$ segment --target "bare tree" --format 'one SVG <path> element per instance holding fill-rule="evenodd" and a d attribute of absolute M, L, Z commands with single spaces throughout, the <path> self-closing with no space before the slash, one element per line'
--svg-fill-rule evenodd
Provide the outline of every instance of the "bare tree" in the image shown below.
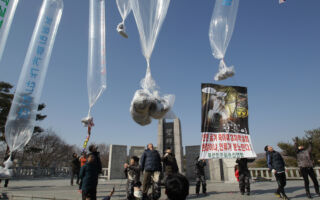
<path fill-rule="evenodd" d="M 50 167 L 56 167 L 69 166 L 70 161 L 72 157 L 72 153 L 76 150 L 70 145 L 66 144 L 52 129 L 47 129 L 44 133 L 34 136 L 30 141 L 24 150 L 21 157 L 22 161 L 31 161 L 31 166 L 37 166 L 45 168 Z"/>
<path fill-rule="evenodd" d="M 97 145 L 98 149 L 99 153 L 100 151 L 100 155 L 102 166 L 103 168 L 107 168 L 108 167 L 109 157 L 109 145 L 104 144 L 102 143 L 103 144 L 99 144 Z"/>

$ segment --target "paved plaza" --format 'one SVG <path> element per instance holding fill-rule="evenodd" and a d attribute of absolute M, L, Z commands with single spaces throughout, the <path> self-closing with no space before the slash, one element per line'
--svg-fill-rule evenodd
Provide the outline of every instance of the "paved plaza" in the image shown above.
<path fill-rule="evenodd" d="M 67 179 L 40 179 L 36 180 L 11 180 L 8 188 L 3 188 L 3 183 L 2 181 L 0 191 L 2 195 L 1 199 L 9 199 L 20 200 L 37 199 L 76 200 L 81 199 L 81 194 L 77 191 L 78 186 L 70 186 L 70 181 Z M 244 199 L 259 200 L 267 200 L 278 199 L 273 195 L 276 186 L 276 182 L 256 182 L 252 184 L 252 196 L 241 196 L 238 190 L 238 184 L 234 183 L 228 183 L 208 182 L 208 196 L 201 196 L 197 198 L 194 194 L 195 188 L 195 184 L 191 183 L 189 199 L 210 200 L 208 199 L 227 200 L 240 200 Z M 115 186 L 116 192 L 112 199 L 114 200 L 121 199 L 121 200 L 125 199 L 125 184 L 126 180 L 115 180 L 109 181 L 103 180 L 99 180 L 98 191 L 97 195 L 99 200 L 108 195 L 112 188 Z M 303 186 L 303 181 L 288 181 L 286 189 L 288 196 L 292 199 L 305 199 L 305 192 Z M 165 200 L 165 196 L 163 193 L 161 199 Z M 314 196 L 314 190 L 311 186 L 311 191 Z M 320 199 L 319 197 L 314 197 L 314 199 Z"/>

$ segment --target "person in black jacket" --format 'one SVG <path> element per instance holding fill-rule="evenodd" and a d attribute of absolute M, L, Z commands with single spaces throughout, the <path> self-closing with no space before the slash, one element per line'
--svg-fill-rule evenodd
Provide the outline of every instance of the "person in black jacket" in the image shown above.
<path fill-rule="evenodd" d="M 278 186 L 278 188 L 275 194 L 278 197 L 287 200 L 288 198 L 285 193 L 284 188 L 286 185 L 286 184 L 285 163 L 280 153 L 275 151 L 274 151 L 272 147 L 267 145 L 265 148 L 267 159 L 267 164 L 269 169 L 274 173 Z"/>
<path fill-rule="evenodd" d="M 295 145 L 297 153 L 297 159 L 298 167 L 300 168 L 300 172 L 304 180 L 304 183 L 307 197 L 311 199 L 312 197 L 310 193 L 309 184 L 309 175 L 314 184 L 315 190 L 318 196 L 320 196 L 319 189 L 319 184 L 317 180 L 316 175 L 314 172 L 313 166 L 313 162 L 310 155 L 312 150 L 312 143 L 313 142 L 309 141 L 309 145 L 307 149 L 302 145 L 298 145 L 298 141 L 296 141 Z"/>
<path fill-rule="evenodd" d="M 250 173 L 248 167 L 248 163 L 252 162 L 256 159 L 239 158 L 241 159 L 237 159 L 236 162 L 238 164 L 239 180 L 239 186 L 241 194 L 244 195 L 246 189 L 247 195 L 250 195 Z"/>
<path fill-rule="evenodd" d="M 199 156 L 198 156 L 195 161 L 195 165 L 196 181 L 196 195 L 199 196 L 200 189 L 200 185 L 202 182 L 202 191 L 206 196 L 206 184 L 205 171 L 206 161 L 203 159 L 199 160 Z"/>
<path fill-rule="evenodd" d="M 78 155 L 75 153 L 74 152 L 72 158 L 73 156 L 73 158 L 71 162 L 71 169 L 72 167 L 71 176 L 71 185 L 73 185 L 74 176 L 76 176 L 77 177 L 76 184 L 80 185 L 79 184 L 79 179 L 80 167 L 80 163 Z"/>
<path fill-rule="evenodd" d="M 178 173 L 179 170 L 176 159 L 173 153 L 172 153 L 170 148 L 169 147 L 166 151 L 165 155 L 162 158 L 163 165 L 165 177 L 164 175 L 164 183 L 166 179 L 169 175 L 170 175 Z"/>
<path fill-rule="evenodd" d="M 95 159 L 97 158 L 92 154 L 88 156 L 88 162 L 81 168 L 80 173 L 80 177 L 82 180 L 82 184 L 81 188 L 82 192 L 82 200 L 96 200 L 97 187 L 98 181 L 98 176 L 99 176 L 97 163 Z"/>
<path fill-rule="evenodd" d="M 98 147 L 96 145 L 92 144 L 89 147 L 89 153 L 90 151 L 89 155 L 92 154 L 95 158 L 95 160 L 97 164 L 98 169 L 98 173 L 101 174 L 102 172 L 102 165 L 100 157 L 100 152 L 97 151 Z"/>
<path fill-rule="evenodd" d="M 154 150 L 153 144 L 149 143 L 151 144 L 148 144 L 147 148 L 144 152 L 141 157 L 140 163 L 141 171 L 143 171 L 143 198 L 146 199 L 148 194 L 148 191 L 151 185 L 151 178 L 153 182 L 153 188 L 152 199 L 158 199 L 161 197 L 160 176 L 162 170 L 161 159 L 160 155 L 158 151 Z"/>

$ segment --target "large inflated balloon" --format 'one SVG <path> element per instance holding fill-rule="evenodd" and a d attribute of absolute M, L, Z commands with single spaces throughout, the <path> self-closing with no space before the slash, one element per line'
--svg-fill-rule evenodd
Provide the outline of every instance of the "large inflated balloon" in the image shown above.
<path fill-rule="evenodd" d="M 46 75 L 56 35 L 62 14 L 63 8 L 63 0 L 43 0 L 43 1 L 30 43 L 27 52 L 17 86 L 12 104 L 5 127 L 5 138 L 11 153 L 24 147 L 28 143 L 32 136 L 36 120 L 36 114 Z"/>
<path fill-rule="evenodd" d="M 89 13 L 89 35 L 88 58 L 87 86 L 88 91 L 89 105 L 89 111 L 88 116 L 90 116 L 91 109 L 102 94 L 106 88 L 106 56 L 105 25 L 105 0 L 90 0 Z"/>
<path fill-rule="evenodd" d="M 5 46 L 10 29 L 14 16 L 19 0 L 1 0 L 0 3 L 0 61 L 1 61 Z"/>
<path fill-rule="evenodd" d="M 123 37 L 128 38 L 128 36 L 126 32 L 125 31 L 125 21 L 128 15 L 131 11 L 131 9 L 130 0 L 116 0 L 117 6 L 120 14 L 122 18 L 122 22 L 118 24 L 117 29 L 117 30 Z"/>
<path fill-rule="evenodd" d="M 224 59 L 225 54 L 233 33 L 235 23 L 237 15 L 239 0 L 216 0 L 210 25 L 209 32 L 209 38 L 213 54 L 215 58 L 220 60 L 219 68 L 219 72 L 216 74 L 215 79 L 216 81 L 225 79 L 234 75 L 234 70 L 233 66 L 229 67 L 225 64 Z"/>
<path fill-rule="evenodd" d="M 142 50 L 142 51 L 147 63 L 147 68 L 145 78 L 141 80 L 141 84 L 142 90 L 137 90 L 135 94 L 131 103 L 130 111 L 133 118 L 138 124 L 142 125 L 146 125 L 151 123 L 151 117 L 155 119 L 160 119 L 164 117 L 166 113 L 170 110 L 173 105 L 174 101 L 174 95 L 166 95 L 161 97 L 156 89 L 156 84 L 151 75 L 150 63 L 150 59 L 159 33 L 164 20 L 165 19 L 170 2 L 170 0 L 130 0 L 131 6 L 139 32 Z"/>

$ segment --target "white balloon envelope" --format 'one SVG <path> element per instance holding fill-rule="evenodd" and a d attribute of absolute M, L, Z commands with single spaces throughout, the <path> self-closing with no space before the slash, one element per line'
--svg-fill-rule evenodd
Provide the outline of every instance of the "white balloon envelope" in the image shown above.
<path fill-rule="evenodd" d="M 234 75 L 234 66 L 229 67 L 225 64 L 224 59 L 226 51 L 232 36 L 237 15 L 239 0 L 216 0 L 210 24 L 209 33 L 209 38 L 213 55 L 215 58 L 220 60 L 219 68 L 219 72 L 216 74 L 215 79 L 216 81 L 225 79 Z"/>
<path fill-rule="evenodd" d="M 32 136 L 34 130 L 36 119 L 36 115 L 48 67 L 56 35 L 62 14 L 63 8 L 63 0 L 43 0 L 43 1 L 35 27 L 27 52 L 19 79 L 13 100 L 5 127 L 5 138 L 11 153 L 24 147 L 28 143 Z"/>
<path fill-rule="evenodd" d="M 0 61 L 1 61 L 6 43 L 7 39 L 11 26 L 15 13 L 19 0 L 1 0 L 0 3 Z"/>

